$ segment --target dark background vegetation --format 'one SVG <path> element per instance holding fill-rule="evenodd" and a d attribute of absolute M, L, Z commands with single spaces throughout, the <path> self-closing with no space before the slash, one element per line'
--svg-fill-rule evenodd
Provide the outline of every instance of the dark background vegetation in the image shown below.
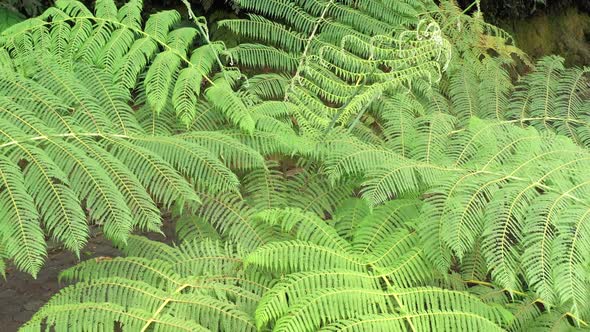
<path fill-rule="evenodd" d="M 502 27 L 514 36 L 517 44 L 534 59 L 550 54 L 558 54 L 564 57 L 567 65 L 590 65 L 590 0 L 481 0 L 481 7 L 487 21 Z M 232 0 L 190 0 L 194 11 L 199 15 L 207 15 L 209 22 L 214 22 L 229 15 L 235 14 L 235 9 L 232 5 Z M 9 9 L 20 12 L 23 16 L 35 16 L 52 4 L 53 0 L 0 0 L 0 4 Z M 162 9 L 176 9 L 183 13 L 187 12 L 180 0 L 144 0 L 145 16 Z M 468 8 L 474 0 L 455 0 L 464 8 Z M 93 0 L 80 0 L 91 7 Z M 123 4 L 126 0 L 118 0 L 119 4 Z"/>
<path fill-rule="evenodd" d="M 11 9 L 18 11 L 25 16 L 34 16 L 40 13 L 54 3 L 54 0 L 0 0 L 0 4 Z M 221 0 L 190 0 L 191 3 L 195 12 L 205 12 L 218 9 L 226 9 L 230 11 L 232 10 L 231 5 L 229 1 Z M 146 14 L 160 10 L 160 9 L 183 8 L 183 3 L 179 0 L 144 0 L 144 7 L 146 10 Z M 95 0 L 79 0 L 84 3 L 89 7 L 91 8 Z M 120 5 L 124 4 L 126 0 L 117 0 L 116 2 Z"/>
<path fill-rule="evenodd" d="M 493 23 L 497 23 L 507 19 L 525 19 L 531 16 L 545 13 L 558 12 L 573 7 L 585 12 L 590 12 L 590 0 L 481 0 L 482 11 L 486 14 L 486 19 Z M 458 3 L 465 8 L 471 4 L 474 0 L 458 0 Z"/>
<path fill-rule="evenodd" d="M 481 3 L 482 10 L 486 13 L 486 18 L 491 22 L 496 23 L 508 19 L 525 19 L 535 15 L 539 15 L 544 13 L 559 12 L 574 7 L 586 13 L 590 13 L 590 0 L 482 0 Z M 16 10 L 27 16 L 36 15 L 52 4 L 54 0 L 0 0 L 0 3 Z M 231 1 L 225 0 L 191 0 L 195 10 L 201 12 L 216 10 L 224 10 L 232 11 Z M 180 0 L 144 0 L 145 7 L 148 11 L 166 8 L 174 8 L 182 6 Z M 464 9 L 472 4 L 474 0 L 456 0 Z M 88 5 L 92 5 L 93 0 L 80 0 Z M 120 5 L 124 3 L 124 0 L 119 0 Z"/>

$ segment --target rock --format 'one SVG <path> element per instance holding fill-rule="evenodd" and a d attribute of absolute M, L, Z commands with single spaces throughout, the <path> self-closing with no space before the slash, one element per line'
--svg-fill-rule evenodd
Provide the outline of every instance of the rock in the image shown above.
<path fill-rule="evenodd" d="M 32 311 L 36 312 L 44 303 L 43 301 L 32 301 L 25 303 L 23 307 L 25 310 Z"/>
<path fill-rule="evenodd" d="M 567 66 L 577 65 L 578 66 L 590 65 L 590 15 L 577 9 L 575 6 L 558 12 L 540 13 L 529 18 L 516 20 L 504 21 L 500 22 L 500 26 L 508 31 L 514 37 L 517 46 L 534 58 L 539 58 L 546 55 L 557 54 L 565 58 Z"/>
<path fill-rule="evenodd" d="M 9 298 L 13 297 L 17 295 L 17 292 L 13 289 L 7 288 L 9 289 L 0 289 L 0 298 Z"/>

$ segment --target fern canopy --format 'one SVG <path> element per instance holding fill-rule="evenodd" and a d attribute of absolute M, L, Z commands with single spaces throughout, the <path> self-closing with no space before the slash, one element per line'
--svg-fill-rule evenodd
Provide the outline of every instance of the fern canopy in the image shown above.
<path fill-rule="evenodd" d="M 458 327 L 499 330 L 511 316 L 508 311 L 487 305 L 475 296 L 465 292 L 442 289 L 433 285 L 434 275 L 417 242 L 418 236 L 412 224 L 421 203 L 416 200 L 397 201 L 359 216 L 358 229 L 345 237 L 338 234 L 333 224 L 339 220 L 323 220 L 312 207 L 331 206 L 330 210 L 335 211 L 348 207 L 334 205 L 337 200 L 325 198 L 308 205 L 308 210 L 286 206 L 284 202 L 272 202 L 269 209 L 258 210 L 257 204 L 242 202 L 241 215 L 257 229 L 267 229 L 267 241 L 250 250 L 251 241 L 241 235 L 236 236 L 215 225 L 216 215 L 203 214 L 200 218 L 178 223 L 179 231 L 187 229 L 186 223 L 192 223 L 194 237 L 181 236 L 181 245 L 173 247 L 133 235 L 124 249 L 126 258 L 90 260 L 63 272 L 60 278 L 78 282 L 64 289 L 42 308 L 22 330 L 35 331 L 44 324 L 60 330 L 70 326 L 118 326 L 131 330 L 151 328 L 174 331 L 206 329 L 224 331 L 250 331 L 260 329 L 307 331 L 362 326 L 373 329 L 403 330 L 408 323 L 417 326 L 444 326 L 448 324 Z M 297 193 L 286 189 L 297 185 L 298 179 L 275 180 L 292 198 Z M 87 316 L 90 309 L 95 313 L 90 321 L 77 318 Z M 374 320 L 383 322 L 374 326 Z"/>
<path fill-rule="evenodd" d="M 46 254 L 45 239 L 50 236 L 77 253 L 88 239 L 88 222 L 100 225 L 126 256 L 86 261 L 61 273 L 70 284 L 54 297 L 21 330 L 50 329 L 156 331 L 421 331 L 440 330 L 511 331 L 588 329 L 590 325 L 590 227 L 587 68 L 565 68 L 563 58 L 551 55 L 532 63 L 506 32 L 485 22 L 476 0 L 469 16 L 452 1 L 299 0 L 235 1 L 241 15 L 218 21 L 217 28 L 239 41 L 211 40 L 205 18 L 197 17 L 185 0 L 191 23 L 182 25 L 177 11 L 156 12 L 143 21 L 141 1 L 133 0 L 118 8 L 112 0 L 98 0 L 93 12 L 76 1 L 62 0 L 42 15 L 14 25 L 0 35 L 0 147 L 5 151 L 0 157 L 0 255 L 33 275 L 39 270 Z M 169 246 L 130 233 L 135 230 L 159 231 L 161 210 L 174 211 L 176 242 Z M 522 65 L 529 73 L 519 78 Z"/>
<path fill-rule="evenodd" d="M 156 132 L 154 125 L 167 120 L 135 109 L 142 107 L 154 108 L 149 103 L 142 104 L 142 95 L 154 96 L 153 84 L 168 84 L 168 76 L 156 74 L 151 84 L 147 81 L 136 99 L 131 88 L 138 84 L 135 76 L 152 77 L 153 65 L 146 73 L 139 67 L 133 76 L 118 77 L 126 71 L 118 67 L 137 63 L 129 59 L 142 42 L 133 40 L 135 35 L 143 33 L 138 21 L 141 12 L 137 2 L 129 3 L 117 11 L 108 1 L 98 2 L 95 17 L 77 2 L 61 1 L 40 17 L 14 25 L 3 33 L 0 61 L 0 147 L 3 151 L 1 161 L 0 203 L 2 214 L 0 230 L 3 257 L 14 260 L 17 267 L 34 275 L 39 271 L 46 255 L 45 237 L 50 237 L 78 255 L 88 239 L 87 221 L 102 225 L 107 238 L 124 244 L 133 229 L 159 232 L 161 207 L 170 208 L 173 203 L 195 208 L 202 200 L 195 192 L 235 192 L 240 184 L 238 178 L 230 169 L 264 167 L 263 157 L 259 153 L 226 134 L 215 132 L 208 135 L 205 130 L 179 133 L 184 118 L 173 118 L 169 132 Z M 146 34 L 188 48 L 194 36 L 184 30 L 168 33 L 167 26 L 179 19 L 175 13 L 166 13 L 152 17 L 146 24 Z M 168 44 L 157 45 L 151 38 L 142 43 L 153 43 L 155 50 Z M 142 54 L 147 61 L 151 56 Z M 167 93 L 160 100 L 167 100 Z"/>

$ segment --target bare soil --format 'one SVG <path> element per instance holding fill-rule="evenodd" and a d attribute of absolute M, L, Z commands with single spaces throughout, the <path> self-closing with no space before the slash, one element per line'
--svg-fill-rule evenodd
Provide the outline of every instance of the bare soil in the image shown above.
<path fill-rule="evenodd" d="M 7 268 L 6 280 L 0 280 L 0 330 L 7 332 L 17 331 L 20 326 L 29 320 L 34 313 L 53 295 L 59 291 L 64 285 L 58 283 L 58 276 L 61 271 L 77 264 L 79 261 L 74 254 L 68 251 L 57 248 L 49 252 L 46 262 L 36 280 L 26 273 L 19 271 L 13 267 Z M 106 256 L 110 257 L 119 256 L 120 252 L 108 241 L 99 235 L 90 239 L 88 245 L 82 250 L 80 260 L 85 260 L 96 257 Z"/>
<path fill-rule="evenodd" d="M 61 289 L 68 285 L 57 281 L 60 272 L 79 263 L 79 262 L 98 257 L 114 257 L 121 256 L 121 252 L 108 240 L 104 238 L 98 227 L 94 225 L 90 227 L 90 238 L 86 247 L 80 252 L 80 260 L 71 252 L 58 247 L 48 249 L 48 256 L 45 263 L 36 279 L 12 266 L 7 268 L 5 281 L 0 275 L 0 332 L 14 332 L 31 318 L 33 314 Z M 170 244 L 175 240 L 175 226 L 169 213 L 165 213 L 161 229 L 164 235 L 157 233 L 139 233 L 149 239 Z"/>

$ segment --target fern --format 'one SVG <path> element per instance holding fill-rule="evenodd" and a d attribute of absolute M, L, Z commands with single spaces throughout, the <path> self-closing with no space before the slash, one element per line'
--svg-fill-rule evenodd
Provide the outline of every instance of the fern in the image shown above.
<path fill-rule="evenodd" d="M 145 330 L 149 328 L 159 330 L 189 331 L 214 330 L 255 331 L 255 326 L 249 310 L 266 286 L 252 282 L 243 286 L 238 271 L 241 259 L 232 247 L 224 247 L 215 242 L 204 242 L 195 247 L 198 242 L 188 242 L 182 246 L 174 248 L 138 237 L 131 237 L 134 257 L 88 261 L 62 273 L 62 278 L 80 281 L 63 290 L 32 318 L 21 330 L 38 330 L 43 323 L 58 330 L 71 328 L 84 329 L 99 325 L 111 331 L 119 324 L 125 330 Z M 88 320 L 75 320 L 76 315 L 85 315 L 91 312 L 94 318 Z"/>
<path fill-rule="evenodd" d="M 386 90 L 424 77 L 435 80 L 442 70 L 448 48 L 436 23 L 420 22 L 412 14 L 424 7 L 418 2 L 407 2 L 377 5 L 369 1 L 352 6 L 348 2 L 326 1 L 291 1 L 275 0 L 267 2 L 249 1 L 238 2 L 243 8 L 253 13 L 246 19 L 223 20 L 220 25 L 249 40 L 256 39 L 260 44 L 245 43 L 224 52 L 232 63 L 253 68 L 268 68 L 272 70 L 294 73 L 284 85 L 280 97 L 297 105 L 298 124 L 307 131 L 327 127 L 330 120 L 345 124 L 362 111 L 363 105 L 377 98 Z M 417 25 L 416 32 L 403 32 L 412 25 Z M 317 106 L 326 103 L 328 107 Z M 317 108 L 326 109 L 320 113 Z"/>
<path fill-rule="evenodd" d="M 28 76 L 5 69 L 0 84 L 0 124 L 1 146 L 4 151 L 2 159 L 2 217 L 1 237 L 7 258 L 13 259 L 19 268 L 35 275 L 41 266 L 45 255 L 45 234 L 62 243 L 76 254 L 85 244 L 88 236 L 86 215 L 92 222 L 103 225 L 106 236 L 118 242 L 125 242 L 129 233 L 135 228 L 157 231 L 161 222 L 158 204 L 168 207 L 174 202 L 184 202 L 193 206 L 200 201 L 194 190 L 194 183 L 202 190 L 212 192 L 237 190 L 239 181 L 228 167 L 245 168 L 264 167 L 261 155 L 228 136 L 221 134 L 208 135 L 208 139 L 198 139 L 198 132 L 168 136 L 151 136 L 138 120 L 130 105 L 132 101 L 128 91 L 110 80 L 108 72 L 92 65 L 77 62 L 73 67 L 46 56 L 38 62 L 28 64 Z M 224 155 L 233 165 L 225 164 L 218 157 Z M 232 148 L 222 148 L 230 144 Z"/>
<path fill-rule="evenodd" d="M 0 32 L 4 30 L 12 25 L 22 21 L 22 19 L 21 15 L 16 12 L 5 7 L 0 7 L 0 15 L 1 19 Z"/>
<path fill-rule="evenodd" d="M 45 232 L 74 247 L 86 241 L 85 216 L 102 225 L 128 257 L 87 261 L 63 273 L 65 279 L 77 282 L 56 295 L 22 330 L 55 329 L 158 330 L 397 331 L 446 330 L 539 330 L 587 328 L 590 317 L 588 164 L 585 84 L 587 69 L 565 68 L 561 57 L 545 57 L 533 66 L 507 33 L 483 21 L 477 0 L 469 16 L 451 1 L 392 1 L 238 0 L 244 15 L 218 23 L 242 40 L 227 50 L 221 41 L 210 42 L 207 25 L 188 8 L 194 27 L 178 27 L 179 14 L 171 10 L 155 14 L 142 24 L 140 3 L 133 1 L 118 9 L 111 1 L 98 1 L 94 14 L 75 1 L 61 1 L 42 16 L 14 26 L 2 35 L 0 102 L 0 138 L 8 152 L 0 160 L 0 202 L 5 220 L 21 222 L 2 234 L 1 255 L 25 262 L 29 253 L 41 254 Z M 174 209 L 179 244 L 170 246 L 127 234 L 135 227 L 157 231 L 159 208 Z M 59 206 L 75 225 L 56 218 L 51 192 L 67 203 Z M 89 189 L 86 173 L 94 177 L 113 204 Z M 517 60 L 530 67 L 531 73 L 514 82 Z M 23 242 L 30 246 L 29 251 L 15 250 Z M 46 183 L 53 192 L 36 189 Z"/>
<path fill-rule="evenodd" d="M 409 324 L 419 328 L 426 325 L 499 329 L 510 313 L 486 305 L 472 294 L 429 286 L 433 279 L 429 265 L 421 253 L 411 221 L 417 217 L 417 200 L 395 202 L 361 216 L 358 229 L 352 233 L 352 241 L 341 238 L 332 224 L 339 220 L 324 220 L 315 213 L 289 207 L 282 201 L 271 205 L 271 209 L 257 210 L 254 206 L 244 205 L 241 210 L 255 209 L 249 217 L 250 223 L 272 228 L 273 235 L 266 235 L 267 242 L 254 247 L 245 235 L 225 232 L 225 224 L 216 224 L 216 216 L 203 215 L 199 220 L 200 225 L 213 225 L 207 236 L 196 239 L 185 239 L 180 246 L 172 247 L 140 237 L 131 237 L 123 250 L 128 258 L 90 260 L 63 272 L 62 279 L 79 281 L 64 289 L 42 308 L 21 330 L 37 330 L 43 323 L 60 331 L 67 326 L 106 326 L 109 330 L 117 326 L 133 330 L 152 326 L 157 329 L 180 331 L 187 327 L 195 329 L 202 327 L 222 331 L 251 330 L 269 327 L 279 330 L 309 330 L 343 328 L 349 325 L 377 329 L 402 330 Z M 257 188 L 262 188 L 255 179 L 260 176 L 256 170 L 250 181 Z M 277 179 L 283 188 L 289 188 L 290 180 Z M 89 310 L 96 312 L 89 320 L 79 320 L 75 317 L 88 317 Z M 226 244 L 210 240 L 211 236 L 226 239 Z M 298 194 L 287 189 L 286 197 L 292 198 Z M 187 220 L 178 225 L 183 228 L 192 221 Z M 277 187 L 271 184 L 266 190 Z M 373 325 L 374 320 L 383 322 Z"/>
<path fill-rule="evenodd" d="M 415 117 L 413 131 L 416 138 L 406 141 L 405 149 L 410 158 L 404 158 L 386 148 L 367 145 L 361 149 L 348 144 L 334 143 L 330 145 L 329 172 L 336 179 L 349 174 L 363 174 L 366 178 L 362 191 L 364 197 L 376 204 L 401 196 L 425 195 L 426 206 L 422 209 L 424 218 L 421 229 L 430 259 L 442 269 L 448 269 L 452 255 L 463 261 L 475 246 L 480 246 L 486 263 L 483 268 L 491 270 L 493 279 L 505 288 L 517 290 L 521 288 L 519 277 L 521 270 L 530 286 L 549 302 L 571 304 L 578 314 L 586 310 L 579 308 L 587 291 L 587 281 L 580 271 L 587 263 L 581 260 L 587 240 L 578 237 L 585 233 L 583 211 L 587 210 L 585 195 L 586 151 L 567 141 L 553 136 L 542 135 L 533 129 L 520 130 L 509 124 L 472 121 L 471 125 L 460 131 L 455 130 L 455 119 L 447 116 L 448 126 L 440 125 L 445 117 L 439 116 L 436 123 L 429 117 Z M 441 158 L 432 158 L 432 151 L 445 151 Z M 447 129 L 442 133 L 434 130 Z"/>
<path fill-rule="evenodd" d="M 11 56 L 16 67 L 22 71 L 27 71 L 30 58 L 47 53 L 57 55 L 61 62 L 68 64 L 81 62 L 97 66 L 111 75 L 110 80 L 124 89 L 138 88 L 143 92 L 150 110 L 158 114 L 170 103 L 174 108 L 181 122 L 188 128 L 197 116 L 195 106 L 201 91 L 201 85 L 211 85 L 218 90 L 230 90 L 225 95 L 231 95 L 231 87 L 219 82 L 219 87 L 212 81 L 213 72 L 225 69 L 218 66 L 218 55 L 223 49 L 223 44 L 207 43 L 193 49 L 193 45 L 199 37 L 208 31 L 200 26 L 175 28 L 181 17 L 176 11 L 164 11 L 153 14 L 143 25 L 141 16 L 142 4 L 141 0 L 133 0 L 118 9 L 112 0 L 97 1 L 95 15 L 81 3 L 73 0 L 62 0 L 39 17 L 19 23 L 4 31 L 0 43 Z M 248 117 L 244 108 L 232 110 L 242 115 L 228 115 L 229 119 L 237 121 Z M 223 102 L 218 93 L 209 98 L 214 105 Z M 244 124 L 245 128 L 250 128 L 252 124 Z"/>
<path fill-rule="evenodd" d="M 255 170 L 245 175 L 243 197 L 205 197 L 209 201 L 198 210 L 196 217 L 184 216 L 176 224 L 183 242 L 176 248 L 139 237 L 131 237 L 123 250 L 129 257 L 123 258 L 91 260 L 64 272 L 62 278 L 79 281 L 54 297 L 23 329 L 37 330 L 42 323 L 58 329 L 76 322 L 135 330 L 153 324 L 153 328 L 175 331 L 183 328 L 165 325 L 173 316 L 182 327 L 199 326 L 222 331 L 272 328 L 278 330 L 405 330 L 410 326 L 419 331 L 435 325 L 439 329 L 514 330 L 528 326 L 569 326 L 568 318 L 579 320 L 579 316 L 567 313 L 567 304 L 545 311 L 548 302 L 534 302 L 531 307 L 529 295 L 514 289 L 503 288 L 469 277 L 467 257 L 461 266 L 464 276 L 439 272 L 431 262 L 433 237 L 423 237 L 424 231 L 434 226 L 429 220 L 428 210 L 437 198 L 420 199 L 416 198 L 395 199 L 369 209 L 366 201 L 354 195 L 355 178 L 340 184 L 352 188 L 337 195 L 327 193 L 331 188 L 325 174 L 312 170 L 308 174 L 303 167 L 296 176 L 279 171 L 276 164 L 270 163 L 268 170 Z M 313 200 L 298 202 L 304 191 L 314 190 Z M 357 210 L 354 223 L 343 217 L 354 206 Z M 206 303 L 214 312 L 198 311 L 198 303 Z M 88 315 L 90 311 L 111 313 L 113 307 L 119 310 L 117 315 L 105 314 Z M 142 296 L 120 288 L 131 287 L 141 290 Z M 326 194 L 319 194 L 320 187 L 326 189 Z"/>

